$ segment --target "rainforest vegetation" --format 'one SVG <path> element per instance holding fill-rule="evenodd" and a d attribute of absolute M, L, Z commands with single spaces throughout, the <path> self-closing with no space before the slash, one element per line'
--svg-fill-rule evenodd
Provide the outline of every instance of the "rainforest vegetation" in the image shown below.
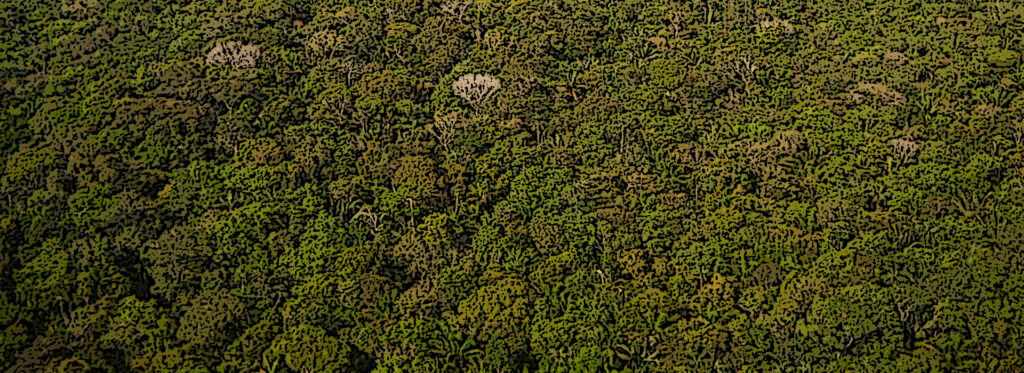
<path fill-rule="evenodd" d="M 1024 2 L 968 0 L 0 0 L 0 372 L 1018 372 L 1024 360 Z"/>

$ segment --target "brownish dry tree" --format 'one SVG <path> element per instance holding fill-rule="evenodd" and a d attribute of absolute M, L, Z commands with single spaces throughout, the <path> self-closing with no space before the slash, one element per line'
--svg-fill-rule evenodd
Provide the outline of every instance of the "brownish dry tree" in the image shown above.
<path fill-rule="evenodd" d="M 434 136 L 444 149 L 446 154 L 450 151 L 449 146 L 454 139 L 458 126 L 458 112 L 453 112 L 445 115 L 435 114 L 434 121 L 426 125 L 426 130 L 433 136 Z"/>
<path fill-rule="evenodd" d="M 260 57 L 260 46 L 251 44 L 246 44 L 236 41 L 230 41 L 228 42 L 217 42 L 211 50 L 207 53 L 206 60 L 206 64 L 210 65 L 215 64 L 229 64 L 236 69 L 247 69 L 256 67 Z"/>
<path fill-rule="evenodd" d="M 893 139 L 889 142 L 893 147 L 895 153 L 901 164 L 907 164 L 916 154 L 918 146 L 914 141 L 903 139 Z"/>
<path fill-rule="evenodd" d="M 484 74 L 466 74 L 457 79 L 453 84 L 452 88 L 456 95 L 468 101 L 475 110 L 480 103 L 488 100 L 501 88 L 501 84 L 499 80 L 492 76 Z"/>
<path fill-rule="evenodd" d="M 787 20 L 783 20 L 776 18 L 769 20 L 770 19 L 765 19 L 759 22 L 758 27 L 761 30 L 765 30 L 778 29 L 782 33 L 788 35 L 793 34 L 795 30 L 794 26 Z"/>

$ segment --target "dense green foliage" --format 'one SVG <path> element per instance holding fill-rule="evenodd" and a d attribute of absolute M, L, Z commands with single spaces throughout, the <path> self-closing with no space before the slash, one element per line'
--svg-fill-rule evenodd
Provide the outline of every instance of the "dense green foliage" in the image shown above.
<path fill-rule="evenodd" d="M 1024 363 L 1024 95 L 1024 2 L 866 0 L 782 1 L 554 0 L 0 0 L 0 370 L 15 372 L 163 372 L 484 371 L 488 372 L 853 371 L 1017 371 Z M 501 87 L 467 100 L 453 86 L 458 79 Z"/>

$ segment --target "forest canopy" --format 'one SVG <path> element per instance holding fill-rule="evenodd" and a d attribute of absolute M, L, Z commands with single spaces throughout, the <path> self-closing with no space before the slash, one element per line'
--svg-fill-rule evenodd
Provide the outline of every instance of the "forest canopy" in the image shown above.
<path fill-rule="evenodd" d="M 0 372 L 33 372 L 1015 372 L 1024 364 L 1024 62 L 1024 3 L 1018 1 L 754 0 L 0 0 Z"/>

